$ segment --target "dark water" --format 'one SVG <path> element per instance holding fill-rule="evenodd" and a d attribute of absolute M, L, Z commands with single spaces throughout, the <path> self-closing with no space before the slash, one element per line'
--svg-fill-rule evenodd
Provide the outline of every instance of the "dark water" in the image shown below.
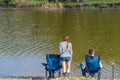
<path fill-rule="evenodd" d="M 40 11 L 36 10 L 21 10 L 17 11 L 13 10 L 3 11 L 1 9 L 0 14 L 0 76 L 2 77 L 17 76 L 15 77 L 24 76 L 45 76 L 44 72 L 45 72 L 44 68 L 41 63 L 46 62 L 45 59 L 45 55 L 49 53 L 59 53 L 58 50 L 58 46 L 60 41 L 62 41 L 62 37 L 66 34 L 68 34 L 73 45 L 73 51 L 74 51 L 71 71 L 73 75 L 80 75 L 81 77 L 81 72 L 78 67 L 79 63 L 80 62 L 84 60 L 84 56 L 88 53 L 88 49 L 90 48 L 94 48 L 96 50 L 96 54 L 100 55 L 103 63 L 102 77 L 111 77 L 112 73 L 112 69 L 111 65 L 114 64 L 115 68 L 115 73 L 116 77 L 120 77 L 120 43 L 120 11 L 118 10 L 88 10 L 84 11 L 76 10 L 44 10 Z"/>

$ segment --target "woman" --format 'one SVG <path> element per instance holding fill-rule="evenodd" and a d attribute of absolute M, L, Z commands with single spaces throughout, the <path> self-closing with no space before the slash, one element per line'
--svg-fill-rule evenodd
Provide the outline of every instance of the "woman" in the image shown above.
<path fill-rule="evenodd" d="M 67 35 L 63 37 L 63 41 L 61 42 L 60 43 L 59 47 L 60 57 L 60 61 L 62 65 L 62 72 L 64 76 L 69 76 L 70 74 L 70 69 L 72 57 L 72 53 L 73 53 L 72 49 L 72 45 L 69 41 L 69 35 L 68 37 Z"/>

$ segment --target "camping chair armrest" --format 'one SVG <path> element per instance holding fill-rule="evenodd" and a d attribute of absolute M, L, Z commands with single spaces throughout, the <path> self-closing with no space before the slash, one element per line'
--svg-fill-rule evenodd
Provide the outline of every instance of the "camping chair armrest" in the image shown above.
<path fill-rule="evenodd" d="M 47 64 L 46 63 L 42 63 L 43 66 L 47 67 Z"/>

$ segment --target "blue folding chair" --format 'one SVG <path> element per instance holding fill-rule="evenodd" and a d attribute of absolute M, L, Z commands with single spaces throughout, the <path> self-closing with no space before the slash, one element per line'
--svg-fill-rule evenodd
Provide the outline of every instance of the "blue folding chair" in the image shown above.
<path fill-rule="evenodd" d="M 99 65 L 100 61 L 100 56 L 92 56 L 86 55 L 85 58 L 85 63 L 86 61 L 85 65 L 86 63 L 85 68 L 86 69 L 82 70 L 83 77 L 84 75 L 86 78 L 86 73 L 88 73 L 91 77 L 95 77 L 97 74 L 98 80 L 100 80 L 101 74 L 101 69 Z M 81 63 L 80 66 L 81 68 Z"/>
<path fill-rule="evenodd" d="M 46 63 L 41 63 L 45 66 L 46 74 L 46 78 L 50 78 L 54 78 L 55 73 L 58 72 L 59 78 L 61 74 L 61 68 L 60 59 L 60 55 L 56 54 L 47 54 L 46 57 Z M 49 77 L 48 77 L 47 73 L 49 72 Z"/>

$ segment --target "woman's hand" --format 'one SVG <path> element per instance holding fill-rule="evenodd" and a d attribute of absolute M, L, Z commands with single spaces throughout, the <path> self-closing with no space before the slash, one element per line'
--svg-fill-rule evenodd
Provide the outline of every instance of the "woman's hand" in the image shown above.
<path fill-rule="evenodd" d="M 72 54 L 71 56 L 71 61 L 72 59 Z"/>

